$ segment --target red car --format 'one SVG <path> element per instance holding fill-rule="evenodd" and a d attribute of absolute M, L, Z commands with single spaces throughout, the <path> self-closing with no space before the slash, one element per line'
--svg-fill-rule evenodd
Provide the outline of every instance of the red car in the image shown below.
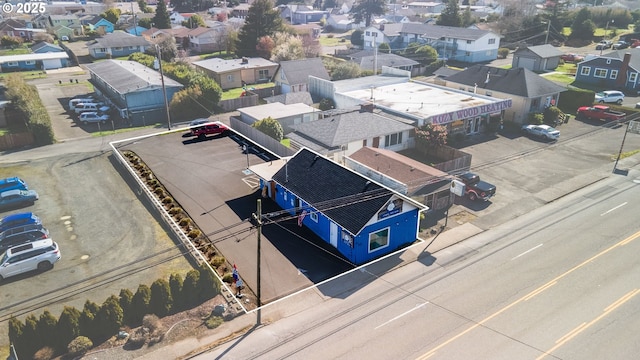
<path fill-rule="evenodd" d="M 561 59 L 566 62 L 580 62 L 584 60 L 585 59 L 584 56 L 576 54 L 568 53 L 570 54 L 564 54 L 560 56 Z"/>
<path fill-rule="evenodd" d="M 191 129 L 191 135 L 196 136 L 200 139 L 206 138 L 206 135 L 217 135 L 222 134 L 222 135 L 226 134 L 229 129 L 224 125 L 216 123 L 208 123 L 201 125 L 197 126 Z"/>

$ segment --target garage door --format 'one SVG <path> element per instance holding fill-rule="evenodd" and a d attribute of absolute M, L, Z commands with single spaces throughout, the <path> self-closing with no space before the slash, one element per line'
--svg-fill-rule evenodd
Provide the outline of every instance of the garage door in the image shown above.
<path fill-rule="evenodd" d="M 51 60 L 43 60 L 43 68 L 44 70 L 51 69 L 57 69 L 62 67 L 62 64 L 60 59 L 53 59 Z"/>
<path fill-rule="evenodd" d="M 535 59 L 528 58 L 524 58 L 520 57 L 519 59 L 518 57 L 518 62 L 517 67 L 521 68 L 525 68 L 531 70 L 535 69 L 534 68 L 535 63 Z"/>

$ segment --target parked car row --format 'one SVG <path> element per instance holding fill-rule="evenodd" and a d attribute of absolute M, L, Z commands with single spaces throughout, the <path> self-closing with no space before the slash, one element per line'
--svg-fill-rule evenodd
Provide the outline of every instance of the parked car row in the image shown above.
<path fill-rule="evenodd" d="M 104 124 L 111 118 L 107 113 L 111 110 L 110 107 L 91 96 L 87 95 L 83 95 L 69 100 L 68 107 L 69 111 L 78 116 L 78 120 L 84 125 L 91 123 L 99 123 Z"/>
<path fill-rule="evenodd" d="M 49 231 L 44 227 L 40 218 L 32 212 L 21 212 L 7 215 L 0 219 L 0 281 L 8 277 L 35 270 L 43 271 L 51 268 L 60 258 L 60 251 L 57 244 L 49 238 Z M 39 198 L 35 190 L 29 190 L 26 182 L 17 177 L 10 177 L 0 180 L 0 204 L 3 209 L 14 207 L 25 204 L 32 204 Z"/>

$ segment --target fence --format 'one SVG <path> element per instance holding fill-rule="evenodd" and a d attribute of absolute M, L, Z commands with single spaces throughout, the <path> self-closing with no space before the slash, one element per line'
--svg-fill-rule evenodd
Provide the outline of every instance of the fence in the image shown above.
<path fill-rule="evenodd" d="M 444 172 L 452 174 L 458 173 L 469 170 L 471 165 L 472 155 L 448 146 L 440 146 L 432 148 L 421 146 L 417 142 L 416 149 L 423 154 L 440 159 L 450 159 L 433 165 L 432 166 Z"/>
<path fill-rule="evenodd" d="M 0 150 L 5 150 L 17 148 L 30 145 L 34 143 L 34 138 L 32 133 L 28 133 L 12 133 L 0 136 Z"/>
<path fill-rule="evenodd" d="M 248 95 L 233 99 L 223 100 L 219 101 L 218 105 L 222 108 L 224 112 L 229 112 L 237 110 L 238 108 L 249 107 L 258 105 L 259 96 L 254 94 L 255 95 Z"/>
<path fill-rule="evenodd" d="M 278 141 L 258 130 L 243 122 L 238 117 L 230 117 L 230 125 L 232 129 L 245 137 L 258 144 L 262 147 L 281 157 L 292 156 L 295 152 L 295 150 L 285 146 Z"/>

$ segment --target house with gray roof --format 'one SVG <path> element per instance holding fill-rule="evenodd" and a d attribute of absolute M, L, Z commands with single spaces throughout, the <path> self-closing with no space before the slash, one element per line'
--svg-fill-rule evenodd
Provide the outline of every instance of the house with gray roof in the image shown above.
<path fill-rule="evenodd" d="M 116 109 L 122 118 L 128 119 L 131 124 L 138 125 L 145 125 L 160 122 L 165 122 L 167 119 L 161 74 L 159 72 L 137 62 L 111 59 L 86 65 L 90 73 L 90 80 L 97 94 Z M 165 76 L 164 81 L 166 92 L 166 101 L 170 102 L 175 93 L 182 89 L 183 85 Z"/>
<path fill-rule="evenodd" d="M 363 71 L 374 71 L 375 66 L 375 73 L 380 73 L 383 66 L 409 71 L 412 75 L 416 76 L 420 74 L 420 63 L 414 60 L 403 57 L 395 54 L 383 53 L 374 54 L 374 51 L 370 50 L 366 50 L 348 55 L 350 61 L 357 63 Z"/>
<path fill-rule="evenodd" d="M 127 56 L 137 52 L 144 52 L 149 47 L 153 45 L 143 37 L 133 35 L 126 32 L 118 31 L 116 32 L 110 33 L 96 39 L 91 43 L 88 46 L 90 56 L 96 59 L 119 57 Z"/>
<path fill-rule="evenodd" d="M 512 106 L 503 110 L 502 118 L 506 121 L 512 121 L 518 123 L 523 123 L 527 120 L 529 113 L 542 113 L 546 107 L 558 103 L 560 93 L 567 90 L 565 88 L 525 68 L 511 69 L 505 69 L 481 65 L 475 65 L 455 74 L 450 75 L 443 79 L 447 87 L 500 99 L 512 99 Z"/>
<path fill-rule="evenodd" d="M 338 162 L 342 162 L 344 156 L 348 156 L 365 146 L 388 149 L 394 151 L 398 151 L 414 147 L 415 143 L 414 132 L 414 125 L 388 118 L 382 115 L 363 110 L 348 110 L 341 113 L 336 111 L 322 119 L 293 126 L 293 132 L 287 135 L 290 140 L 292 147 L 307 147 Z"/>
<path fill-rule="evenodd" d="M 305 91 L 303 92 L 292 92 L 273 96 L 262 99 L 268 103 L 273 103 L 278 102 L 286 105 L 300 103 L 305 104 L 310 106 L 314 104 L 310 93 Z"/>
<path fill-rule="evenodd" d="M 222 90 L 242 87 L 242 85 L 270 82 L 279 64 L 260 57 L 244 57 L 240 59 L 228 59 L 214 58 L 193 62 L 196 70 L 201 72 L 214 79 L 220 86 Z"/>
<path fill-rule="evenodd" d="M 544 45 L 542 45 L 519 48 L 513 53 L 512 68 L 523 68 L 538 72 L 555 70 L 560 63 L 560 56 L 564 53 L 548 43 Z"/>
<path fill-rule="evenodd" d="M 427 210 L 425 206 L 308 149 L 300 149 L 295 155 L 283 161 L 257 165 L 249 167 L 260 180 L 261 193 L 273 199 L 300 226 L 306 227 L 317 235 L 350 263 L 359 265 L 393 252 L 416 241 L 418 236 L 420 212 Z"/>
<path fill-rule="evenodd" d="M 310 58 L 300 60 L 282 61 L 279 66 L 275 74 L 274 79 L 276 86 L 280 86 L 283 94 L 291 92 L 308 92 L 308 82 L 309 76 L 312 76 L 327 80 L 331 79 L 320 57 Z"/>
<path fill-rule="evenodd" d="M 635 94 L 640 94 L 640 48 L 628 48 L 630 49 L 617 50 L 598 56 L 592 56 L 579 63 L 575 77 L 577 81 L 586 83 L 596 85 L 602 89 L 618 89 Z"/>
<path fill-rule="evenodd" d="M 391 49 L 404 49 L 411 43 L 415 43 L 432 46 L 438 53 L 439 57 L 462 62 L 474 63 L 491 61 L 497 59 L 497 51 L 499 47 L 500 36 L 490 31 L 466 28 L 432 25 L 411 22 L 399 24 L 382 24 L 377 27 L 371 26 L 364 30 L 364 49 L 371 49 L 379 47 L 383 43 L 388 43 Z"/>
<path fill-rule="evenodd" d="M 240 120 L 249 125 L 269 117 L 279 122 L 283 129 L 285 135 L 291 132 L 294 125 L 311 122 L 318 119 L 322 113 L 318 110 L 308 105 L 301 103 L 290 104 L 286 105 L 280 102 L 275 102 L 236 109 L 240 114 Z"/>

